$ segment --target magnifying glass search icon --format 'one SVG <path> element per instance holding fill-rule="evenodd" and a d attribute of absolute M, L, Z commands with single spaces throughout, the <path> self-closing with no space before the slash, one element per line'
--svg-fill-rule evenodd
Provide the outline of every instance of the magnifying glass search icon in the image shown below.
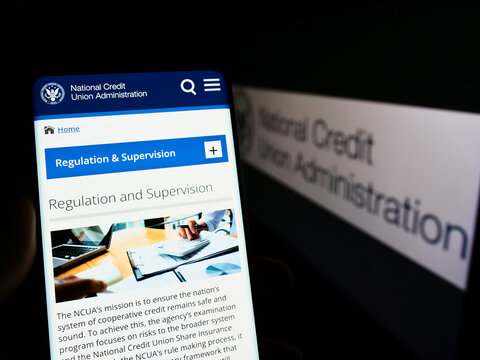
<path fill-rule="evenodd" d="M 181 82 L 180 86 L 183 92 L 184 91 L 186 93 L 191 93 L 194 95 L 196 95 L 195 88 L 195 83 L 190 79 L 185 79 Z"/>

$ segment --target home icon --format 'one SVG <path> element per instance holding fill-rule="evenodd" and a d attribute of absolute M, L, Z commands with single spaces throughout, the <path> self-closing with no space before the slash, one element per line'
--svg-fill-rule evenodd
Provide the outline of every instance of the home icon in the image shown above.
<path fill-rule="evenodd" d="M 55 128 L 51 126 L 44 126 L 44 133 L 47 134 L 54 134 L 55 130 Z"/>

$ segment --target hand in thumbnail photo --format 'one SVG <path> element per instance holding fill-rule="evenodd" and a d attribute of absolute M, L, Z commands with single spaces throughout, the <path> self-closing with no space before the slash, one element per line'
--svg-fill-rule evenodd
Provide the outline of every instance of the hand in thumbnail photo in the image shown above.
<path fill-rule="evenodd" d="M 205 230 L 210 231 L 223 231 L 228 234 L 232 235 L 236 235 L 236 227 L 234 223 L 233 210 L 217 210 L 215 211 L 207 212 L 203 213 L 201 218 L 197 221 L 193 219 L 188 219 L 184 225 L 180 225 L 178 231 L 178 235 L 183 238 L 187 238 L 190 240 L 198 238 L 201 231 Z"/>

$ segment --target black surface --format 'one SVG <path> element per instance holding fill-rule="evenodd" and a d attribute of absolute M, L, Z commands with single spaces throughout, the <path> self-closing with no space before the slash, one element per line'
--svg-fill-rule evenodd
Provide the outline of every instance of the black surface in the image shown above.
<path fill-rule="evenodd" d="M 478 65 L 480 58 L 480 33 L 477 29 L 480 5 L 473 2 L 443 1 L 362 1 L 350 2 L 341 1 L 336 5 L 315 11 L 306 8 L 303 14 L 292 12 L 289 18 L 276 17 L 261 21 L 262 27 L 242 26 L 236 32 L 237 36 L 235 64 L 238 82 L 267 87 L 378 101 L 476 112 L 480 112 L 480 104 L 477 97 L 480 72 Z"/>
<path fill-rule="evenodd" d="M 405 360 L 417 359 L 407 348 L 385 330 L 354 302 L 352 301 L 318 270 L 313 266 L 275 231 L 269 230 L 269 226 L 253 217 L 250 222 L 253 231 L 254 253 L 258 256 L 270 258 L 274 263 L 279 261 L 290 269 L 293 283 L 291 290 L 284 271 L 280 266 L 272 266 L 267 270 L 263 267 L 257 265 L 259 261 L 254 256 L 252 268 L 254 292 L 257 315 L 257 330 L 261 338 L 266 337 L 290 345 L 296 346 L 302 353 L 305 359 L 341 359 L 356 358 Z"/>

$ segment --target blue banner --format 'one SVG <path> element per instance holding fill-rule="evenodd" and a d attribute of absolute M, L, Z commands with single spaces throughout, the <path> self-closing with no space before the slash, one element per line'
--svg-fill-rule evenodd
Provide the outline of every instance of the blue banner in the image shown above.
<path fill-rule="evenodd" d="M 147 111 L 155 109 L 176 108 L 228 107 L 228 92 L 224 77 L 220 73 L 213 71 L 178 71 L 172 72 L 134 73 L 57 76 L 45 77 L 37 80 L 33 88 L 34 112 L 35 120 L 63 117 L 70 115 L 80 114 L 84 116 L 90 113 L 101 114 L 121 111 L 130 112 L 137 110 Z"/>
<path fill-rule="evenodd" d="M 52 148 L 45 149 L 47 179 L 51 179 L 102 174 L 155 169 L 208 164 L 224 162 L 228 162 L 225 134 L 216 136 L 209 136 L 133 142 L 93 145 Z"/>

